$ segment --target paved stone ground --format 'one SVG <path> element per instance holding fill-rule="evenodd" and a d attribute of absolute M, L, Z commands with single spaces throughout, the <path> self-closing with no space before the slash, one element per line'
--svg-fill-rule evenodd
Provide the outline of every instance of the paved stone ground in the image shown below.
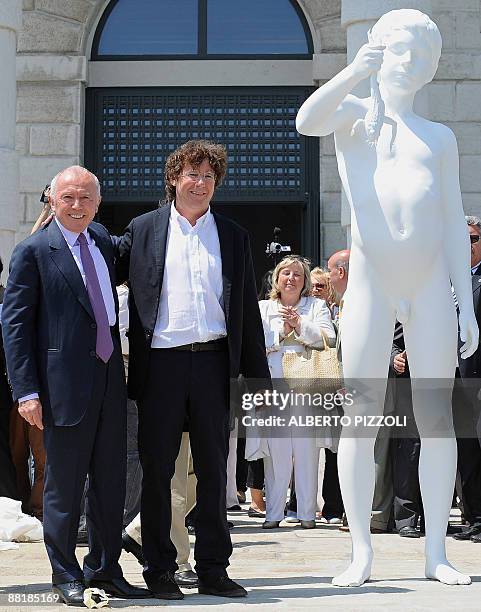
<path fill-rule="evenodd" d="M 347 565 L 350 553 L 350 537 L 333 526 L 319 525 L 317 529 L 307 531 L 295 526 L 284 525 L 279 530 L 261 531 L 262 520 L 249 519 L 244 512 L 229 515 L 236 525 L 232 533 L 234 552 L 231 560 L 230 575 L 241 582 L 250 592 L 246 600 L 232 600 L 198 595 L 196 591 L 187 591 L 184 601 L 167 603 L 160 600 L 125 601 L 111 599 L 111 607 L 144 610 L 168 606 L 179 608 L 184 612 L 222 608 L 229 612 L 236 612 L 241 609 L 263 610 L 339 610 L 351 612 L 384 610 L 410 612 L 429 610 L 481 610 L 481 545 L 448 539 L 447 544 L 450 561 L 461 570 L 473 575 L 473 584 L 469 586 L 446 586 L 423 578 L 423 539 L 415 540 L 403 539 L 394 534 L 373 535 L 375 554 L 372 580 L 362 587 L 341 589 L 330 586 L 330 579 Z M 19 550 L 0 552 L 0 611 L 28 610 L 35 606 L 8 604 L 8 595 L 48 594 L 50 590 L 49 564 L 42 543 L 21 544 Z M 136 584 L 142 585 L 141 569 L 132 555 L 123 553 L 121 560 L 126 578 Z M 43 610 L 62 610 L 60 605 L 36 605 Z M 86 548 L 78 547 L 79 558 L 84 554 Z"/>

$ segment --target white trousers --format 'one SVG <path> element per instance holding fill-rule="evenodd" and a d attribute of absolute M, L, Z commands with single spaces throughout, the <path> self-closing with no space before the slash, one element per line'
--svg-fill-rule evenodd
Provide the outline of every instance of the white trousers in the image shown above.
<path fill-rule="evenodd" d="M 227 478 L 226 501 L 226 507 L 229 508 L 239 504 L 237 493 L 236 475 L 237 453 L 237 442 L 238 422 L 235 418 L 235 428 L 230 432 L 229 443 L 229 449 L 227 463 Z"/>
<path fill-rule="evenodd" d="M 305 438 L 288 437 L 284 438 L 268 438 L 270 456 L 264 459 L 266 502 L 266 521 L 283 521 L 287 494 L 293 468 L 294 466 L 295 484 L 297 503 L 297 517 L 301 520 L 315 520 L 317 500 L 319 449 L 316 445 L 315 438 Z"/>

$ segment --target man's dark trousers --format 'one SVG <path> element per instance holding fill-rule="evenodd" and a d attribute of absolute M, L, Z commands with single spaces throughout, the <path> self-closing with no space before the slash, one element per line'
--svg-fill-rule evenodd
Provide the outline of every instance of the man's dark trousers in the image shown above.
<path fill-rule="evenodd" d="M 171 502 L 170 486 L 186 417 L 188 418 L 190 441 L 197 484 L 196 540 L 195 549 L 196 570 L 200 578 L 209 580 L 225 574 L 232 548 L 226 517 L 226 470 L 229 430 L 229 363 L 226 344 L 226 350 L 196 352 L 171 349 L 152 349 L 145 393 L 138 399 L 139 413 L 139 448 L 143 472 L 141 516 L 143 549 L 147 563 L 144 569 L 144 577 L 147 585 L 154 585 L 157 578 L 163 573 L 177 569 L 175 548 L 170 540 Z"/>
<path fill-rule="evenodd" d="M 44 495 L 44 539 L 52 567 L 52 583 L 58 584 L 81 578 L 104 580 L 121 577 L 122 572 L 118 562 L 121 551 L 121 538 L 126 468 L 126 405 L 123 364 L 118 339 L 113 335 L 114 352 L 106 365 L 97 358 L 91 400 L 83 417 L 78 424 L 71 426 L 45 425 L 44 439 L 47 456 Z M 84 559 L 82 571 L 75 556 L 75 550 L 82 495 L 87 472 L 89 476 L 86 510 L 90 552 Z"/>

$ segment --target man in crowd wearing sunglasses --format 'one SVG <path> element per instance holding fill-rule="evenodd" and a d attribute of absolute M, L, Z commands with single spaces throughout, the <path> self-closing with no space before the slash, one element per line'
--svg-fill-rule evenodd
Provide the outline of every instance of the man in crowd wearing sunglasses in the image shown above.
<path fill-rule="evenodd" d="M 481 372 L 481 348 L 478 347 L 474 354 L 467 359 L 458 359 L 458 367 L 453 395 L 453 411 L 456 431 L 458 451 L 458 470 L 460 475 L 462 491 L 463 512 L 466 520 L 469 524 L 469 528 L 453 536 L 455 539 L 481 542 L 481 449 L 479 441 L 479 428 L 480 400 L 479 396 Z M 474 216 L 467 216 L 466 220 L 470 237 L 472 285 L 474 309 L 478 325 L 481 325 L 481 219 Z"/>

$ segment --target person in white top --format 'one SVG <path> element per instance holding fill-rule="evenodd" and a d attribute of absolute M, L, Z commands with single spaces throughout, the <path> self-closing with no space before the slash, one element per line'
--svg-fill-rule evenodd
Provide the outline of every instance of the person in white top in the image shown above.
<path fill-rule="evenodd" d="M 311 286 L 310 273 L 307 261 L 294 254 L 283 258 L 275 268 L 272 277 L 272 288 L 269 300 L 260 300 L 259 305 L 264 331 L 269 368 L 275 385 L 277 379 L 283 379 L 282 356 L 285 351 L 302 351 L 305 346 L 320 347 L 324 345 L 323 333 L 334 342 L 335 334 L 329 310 L 324 301 L 310 296 Z M 266 499 L 266 520 L 263 525 L 264 529 L 276 528 L 283 519 L 287 492 L 294 465 L 294 470 L 297 501 L 297 516 L 303 528 L 315 528 L 315 522 L 319 452 L 315 437 L 300 437 L 296 431 L 290 434 L 280 430 L 274 431 L 267 439 L 269 456 L 264 458 Z"/>

